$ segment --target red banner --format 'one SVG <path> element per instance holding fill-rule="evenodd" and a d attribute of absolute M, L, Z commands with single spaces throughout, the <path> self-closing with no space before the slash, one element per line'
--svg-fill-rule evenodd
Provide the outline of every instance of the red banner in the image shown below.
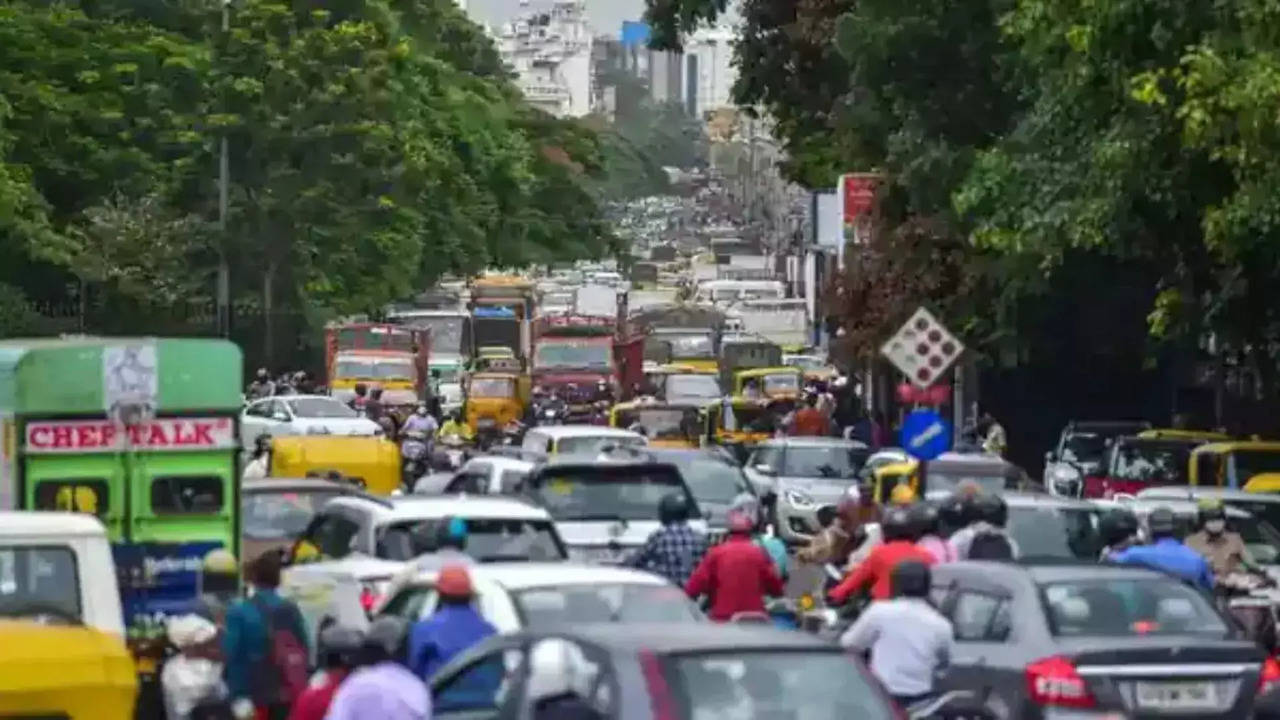
<path fill-rule="evenodd" d="M 877 189 L 881 179 L 877 174 L 845 174 L 840 177 L 840 195 L 842 206 L 842 219 L 846 238 L 850 239 L 859 225 L 859 220 L 871 215 L 875 207 L 877 196 Z"/>
<path fill-rule="evenodd" d="M 237 446 L 232 418 L 159 418 L 136 426 L 122 427 L 110 420 L 53 422 L 29 422 L 25 429 L 25 449 L 27 453 L 70 453 L 111 452 L 132 449 L 152 451 L 168 451 L 228 449 Z"/>

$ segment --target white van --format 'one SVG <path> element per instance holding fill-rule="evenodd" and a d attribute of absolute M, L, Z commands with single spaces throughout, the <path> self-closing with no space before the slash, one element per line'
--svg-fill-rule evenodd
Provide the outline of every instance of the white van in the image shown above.
<path fill-rule="evenodd" d="M 773 280 L 712 280 L 699 283 L 693 300 L 698 303 L 708 303 L 723 307 L 749 300 L 780 300 L 785 298 L 785 286 L 781 281 Z"/>
<path fill-rule="evenodd" d="M 44 617 L 71 620 L 124 639 L 123 614 L 114 563 L 105 528 L 97 518 L 83 514 L 35 511 L 0 511 L 0 617 Z"/>

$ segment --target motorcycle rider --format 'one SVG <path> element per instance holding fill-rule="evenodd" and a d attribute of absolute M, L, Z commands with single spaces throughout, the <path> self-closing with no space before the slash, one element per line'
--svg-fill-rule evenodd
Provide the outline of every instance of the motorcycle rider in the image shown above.
<path fill-rule="evenodd" d="M 414 413 L 406 419 L 401 432 L 406 436 L 410 436 L 411 433 L 420 432 L 424 434 L 426 438 L 433 439 L 439 429 L 439 423 L 428 411 L 426 403 L 418 403 Z M 430 442 L 428 442 L 428 450 L 430 450 Z"/>
<path fill-rule="evenodd" d="M 756 521 L 742 511 L 730 511 L 727 518 L 730 534 L 726 540 L 710 549 L 695 569 L 685 587 L 686 594 L 695 599 L 705 595 L 710 598 L 709 616 L 713 621 L 728 622 L 737 613 L 765 613 L 764 596 L 781 596 L 785 589 L 772 560 L 764 550 L 752 541 L 751 535 Z"/>
<path fill-rule="evenodd" d="M 269 373 L 266 368 L 259 368 L 256 373 L 255 379 L 248 388 L 246 394 L 248 400 L 255 400 L 270 397 L 275 394 L 275 384 L 271 381 Z"/>
<path fill-rule="evenodd" d="M 795 412 L 788 426 L 790 435 L 797 436 L 829 436 L 831 432 L 831 424 L 828 415 L 818 409 L 818 398 L 816 394 L 810 392 L 805 398 L 803 407 Z"/>
<path fill-rule="evenodd" d="M 736 496 L 731 503 L 730 511 L 737 510 L 754 519 L 755 523 L 752 533 L 752 539 L 766 551 L 774 562 L 775 568 L 783 582 L 787 582 L 788 576 L 787 547 L 782 540 L 765 532 L 766 521 L 760 502 L 754 494 L 744 492 Z"/>
<path fill-rule="evenodd" d="M 1214 586 L 1214 576 L 1208 561 L 1198 553 L 1182 543 L 1177 536 L 1177 520 L 1173 511 L 1167 507 L 1157 507 L 1147 516 L 1147 529 L 1152 544 L 1132 546 L 1112 555 L 1110 560 L 1116 564 L 1144 566 L 1168 573 L 1205 590 L 1212 590 Z"/>
<path fill-rule="evenodd" d="M 1008 560 L 1015 559 L 1020 555 L 1017 544 L 1005 529 L 1008 515 L 1007 505 L 999 495 L 984 492 L 971 496 L 973 521 L 966 527 L 955 533 L 949 540 L 955 558 L 963 560 L 969 559 Z"/>
<path fill-rule="evenodd" d="M 368 391 L 368 398 L 364 407 L 365 416 L 376 422 L 380 421 L 387 412 L 382 400 L 383 389 L 379 385 L 375 385 Z"/>
<path fill-rule="evenodd" d="M 348 402 L 348 406 L 362 416 L 365 416 L 365 409 L 367 401 L 368 388 L 366 384 L 362 382 L 357 382 L 354 387 L 354 395 Z"/>
<path fill-rule="evenodd" d="M 705 536 L 688 525 L 689 505 L 683 492 L 671 492 L 661 498 L 658 505 L 658 516 L 662 526 L 649 535 L 644 546 L 628 560 L 628 566 L 644 569 L 668 579 L 682 588 L 707 551 L 708 542 Z"/>
<path fill-rule="evenodd" d="M 339 687 L 356 666 L 356 658 L 365 637 L 360 630 L 332 624 L 320 632 L 318 639 L 318 653 L 322 674 L 298 697 L 287 720 L 323 720 Z"/>
<path fill-rule="evenodd" d="M 837 504 L 834 521 L 812 538 L 809 545 L 797 551 L 797 558 L 806 563 L 831 564 L 842 567 L 858 544 L 857 536 L 859 528 L 866 522 L 879 522 L 879 507 L 872 502 L 864 505 L 862 498 L 870 495 L 863 495 L 857 487 L 852 487 Z"/>
<path fill-rule="evenodd" d="M 1112 556 L 1134 545 L 1141 544 L 1141 539 L 1139 533 L 1140 525 L 1137 517 L 1130 509 L 1118 507 L 1108 510 L 1099 520 L 1099 534 L 1104 546 L 1100 555 L 1101 560 L 1110 560 Z"/>
<path fill-rule="evenodd" d="M 396 616 L 384 615 L 373 621 L 366 632 L 360 655 L 360 667 L 341 684 L 334 696 L 326 720 L 359 720 L 375 717 L 385 720 L 429 720 L 431 716 L 431 697 L 422 679 L 412 673 L 407 666 L 406 640 L 409 629 L 405 620 Z"/>
<path fill-rule="evenodd" d="M 936 505 L 928 502 L 919 502 L 909 508 L 918 536 L 917 545 L 932 554 L 937 563 L 942 563 L 954 561 L 956 557 L 949 544 L 943 537 L 941 533 L 941 521 L 939 509 Z"/>
<path fill-rule="evenodd" d="M 931 586 L 931 572 L 927 564 L 908 560 L 895 565 L 890 576 L 894 598 L 871 604 L 840 638 L 840 644 L 855 651 L 870 653 L 870 668 L 899 706 L 904 708 L 923 700 L 933 693 L 936 675 L 950 664 L 953 633 L 952 624 L 930 604 L 928 599 Z"/>
<path fill-rule="evenodd" d="M 871 586 L 871 596 L 875 601 L 890 598 L 892 569 L 903 561 L 914 560 L 930 565 L 934 564 L 935 560 L 932 554 L 916 545 L 917 535 L 910 508 L 904 507 L 890 507 L 883 515 L 880 525 L 883 542 L 872 549 L 865 559 L 856 566 L 829 594 L 831 604 L 837 606 L 845 604 L 851 596 L 868 586 Z"/>
<path fill-rule="evenodd" d="M 451 437 L 465 441 L 471 441 L 474 437 L 474 433 L 468 424 L 464 422 L 461 410 L 454 410 L 450 415 L 449 419 L 441 426 L 437 433 L 437 439 L 444 440 Z"/>
<path fill-rule="evenodd" d="M 1185 542 L 1186 546 L 1197 552 L 1207 560 L 1216 578 L 1221 579 L 1239 572 L 1252 570 L 1258 568 L 1240 534 L 1227 530 L 1225 508 L 1221 500 L 1216 498 L 1207 498 L 1200 501 L 1197 508 L 1197 523 L 1199 530 L 1186 538 Z"/>

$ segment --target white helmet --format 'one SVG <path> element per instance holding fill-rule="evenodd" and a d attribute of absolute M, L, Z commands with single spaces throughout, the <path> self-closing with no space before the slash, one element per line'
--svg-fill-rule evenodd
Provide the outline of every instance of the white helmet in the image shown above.
<path fill-rule="evenodd" d="M 585 702 L 594 703 L 598 684 L 600 690 L 607 690 L 607 685 L 597 683 L 600 673 L 599 666 L 589 661 L 576 644 L 561 638 L 547 638 L 534 645 L 529 657 L 530 669 L 526 694 L 533 701 L 573 694 Z"/>

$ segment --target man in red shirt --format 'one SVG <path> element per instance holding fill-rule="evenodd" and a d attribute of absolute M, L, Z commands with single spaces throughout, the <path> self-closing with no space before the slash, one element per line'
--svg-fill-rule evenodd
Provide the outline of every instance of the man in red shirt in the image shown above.
<path fill-rule="evenodd" d="M 817 408 L 818 400 L 816 395 L 811 394 L 806 397 L 804 407 L 795 412 L 792 422 L 791 434 L 795 436 L 830 436 L 830 420 L 828 416 Z"/>
<path fill-rule="evenodd" d="M 934 555 L 920 548 L 915 544 L 917 532 L 913 525 L 909 507 L 895 506 L 885 511 L 880 524 L 884 543 L 873 548 L 865 560 L 861 563 L 828 594 L 833 605 L 842 605 L 854 594 L 870 584 L 873 600 L 889 599 L 891 595 L 891 576 L 893 568 L 903 560 L 914 560 L 930 565 L 935 563 Z"/>
<path fill-rule="evenodd" d="M 289 720 L 324 720 L 336 691 L 354 667 L 357 654 L 363 641 L 363 634 L 356 630 L 335 625 L 327 628 L 319 634 L 318 650 L 324 666 L 323 678 L 306 689 L 298 698 L 288 716 Z"/>
<path fill-rule="evenodd" d="M 728 517 L 730 535 L 724 542 L 711 548 L 696 568 L 686 584 L 685 591 L 693 599 L 707 594 L 711 601 L 709 616 L 713 621 L 727 622 L 737 613 L 765 613 L 764 596 L 781 596 L 784 592 L 784 586 L 768 553 L 752 540 L 751 533 L 754 527 L 754 519 L 739 511 L 731 511 Z"/>

